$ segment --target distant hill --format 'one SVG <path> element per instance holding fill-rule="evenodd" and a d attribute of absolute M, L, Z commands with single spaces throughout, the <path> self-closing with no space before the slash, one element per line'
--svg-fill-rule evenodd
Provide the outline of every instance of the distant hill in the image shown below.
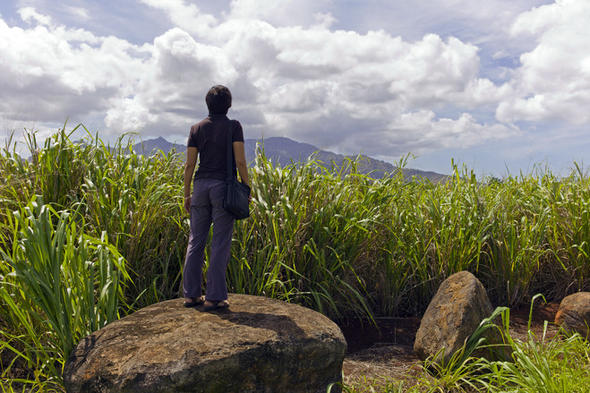
<path fill-rule="evenodd" d="M 339 166 L 348 158 L 354 159 L 356 156 L 347 156 L 322 150 L 310 144 L 298 142 L 285 137 L 270 137 L 263 140 L 245 139 L 245 149 L 246 157 L 249 162 L 253 162 L 257 144 L 263 145 L 265 155 L 273 162 L 285 166 L 294 163 L 306 161 L 312 154 L 316 160 L 322 161 L 326 165 L 334 164 Z M 178 152 L 186 152 L 186 146 L 169 142 L 161 136 L 157 138 L 146 140 L 133 146 L 133 150 L 139 154 L 148 154 L 160 150 L 166 153 L 174 149 Z M 367 174 L 375 178 L 380 178 L 387 174 L 395 173 L 396 168 L 393 164 L 362 155 L 359 162 L 359 172 Z M 449 176 L 434 172 L 408 168 L 403 168 L 404 178 L 409 179 L 413 177 L 423 177 L 435 182 L 446 180 Z"/>

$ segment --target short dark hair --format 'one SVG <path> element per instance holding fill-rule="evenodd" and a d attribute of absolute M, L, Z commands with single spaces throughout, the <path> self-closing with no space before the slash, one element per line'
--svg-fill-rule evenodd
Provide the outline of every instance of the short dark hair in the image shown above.
<path fill-rule="evenodd" d="M 231 92 L 227 87 L 220 85 L 216 85 L 211 88 L 208 92 L 206 96 L 206 103 L 210 114 L 227 114 L 228 110 L 231 106 L 232 100 Z"/>

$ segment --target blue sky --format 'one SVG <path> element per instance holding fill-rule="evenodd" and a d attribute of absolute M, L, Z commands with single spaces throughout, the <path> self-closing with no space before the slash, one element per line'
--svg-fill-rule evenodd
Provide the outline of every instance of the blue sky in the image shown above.
<path fill-rule="evenodd" d="M 483 176 L 528 173 L 537 165 L 565 175 L 574 162 L 590 163 L 590 2 L 586 0 L 489 0 L 483 3 L 470 0 L 418 0 L 414 1 L 356 0 L 227 0 L 210 1 L 176 0 L 99 1 L 81 0 L 20 0 L 0 2 L 0 137 L 26 128 L 38 130 L 40 139 L 58 129 L 68 117 L 70 124 L 82 123 L 109 141 L 126 132 L 137 132 L 144 140 L 158 135 L 183 144 L 190 125 L 207 115 L 203 97 L 210 86 L 221 83 L 231 88 L 235 101 L 229 116 L 241 120 L 247 138 L 285 136 L 343 154 L 364 154 L 393 162 L 410 152 L 416 157 L 408 166 L 448 173 L 452 158 Z"/>

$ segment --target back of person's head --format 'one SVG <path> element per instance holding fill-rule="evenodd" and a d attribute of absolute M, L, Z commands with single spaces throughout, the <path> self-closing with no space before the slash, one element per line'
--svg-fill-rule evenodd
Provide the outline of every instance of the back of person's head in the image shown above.
<path fill-rule="evenodd" d="M 227 114 L 228 110 L 231 106 L 232 98 L 230 90 L 226 87 L 221 85 L 216 85 L 211 88 L 208 92 L 206 96 L 206 103 L 210 114 Z"/>

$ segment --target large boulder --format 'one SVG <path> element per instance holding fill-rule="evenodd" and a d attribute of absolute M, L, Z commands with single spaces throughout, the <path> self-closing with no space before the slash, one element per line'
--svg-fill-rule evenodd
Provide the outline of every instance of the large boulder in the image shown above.
<path fill-rule="evenodd" d="M 67 392 L 113 392 L 137 393 L 166 392 L 237 392 L 298 393 L 325 392 L 329 384 L 341 381 L 341 372 L 346 346 L 345 340 L 337 325 L 321 314 L 300 306 L 266 298 L 244 295 L 229 295 L 230 309 L 204 313 L 201 308 L 183 308 L 182 299 L 170 300 L 149 306 L 110 324 L 82 340 L 72 353 L 65 366 L 64 379 Z"/>
<path fill-rule="evenodd" d="M 447 278 L 440 286 L 437 292 L 431 301 L 421 321 L 414 343 L 414 351 L 423 360 L 431 356 L 436 363 L 446 363 L 455 352 L 462 347 L 465 342 L 477 328 L 483 319 L 489 317 L 493 311 L 491 303 L 481 282 L 472 274 L 466 271 L 462 271 L 454 274 Z M 488 331 L 486 337 L 489 343 L 501 341 L 501 337 L 495 331 Z"/>
<path fill-rule="evenodd" d="M 564 298 L 561 302 L 555 318 L 555 323 L 570 332 L 578 332 L 583 337 L 588 338 L 590 333 L 589 329 L 590 323 L 590 292 L 578 292 Z"/>

